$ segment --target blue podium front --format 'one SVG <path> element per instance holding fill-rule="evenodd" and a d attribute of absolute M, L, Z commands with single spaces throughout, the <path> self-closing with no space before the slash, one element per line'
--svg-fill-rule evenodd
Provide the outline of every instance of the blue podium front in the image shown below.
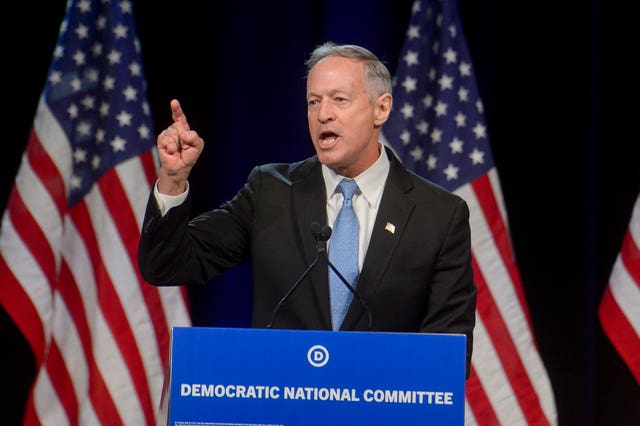
<path fill-rule="evenodd" d="M 313 331 L 191 327 L 175 327 L 172 331 L 169 367 L 167 372 L 159 423 L 163 425 L 180 426 L 240 425 L 244 426 L 385 425 L 460 425 L 464 424 L 465 382 L 465 336 L 448 334 Z"/>

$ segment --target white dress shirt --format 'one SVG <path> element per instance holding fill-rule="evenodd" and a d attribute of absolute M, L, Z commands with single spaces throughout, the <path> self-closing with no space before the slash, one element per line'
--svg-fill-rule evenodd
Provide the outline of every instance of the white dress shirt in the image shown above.
<path fill-rule="evenodd" d="M 358 188 L 352 199 L 352 204 L 359 223 L 359 270 L 361 270 L 369 243 L 390 165 L 385 149 L 381 143 L 380 148 L 381 154 L 374 164 L 355 178 Z M 337 188 L 338 184 L 344 177 L 336 173 L 326 165 L 321 166 L 327 192 L 327 218 L 332 227 L 342 204 L 343 198 L 342 194 Z M 331 239 L 327 242 L 330 247 Z"/>
<path fill-rule="evenodd" d="M 359 188 L 351 199 L 359 224 L 359 270 L 361 270 L 366 253 L 388 173 L 390 167 L 390 163 L 383 145 L 379 144 L 381 154 L 372 166 L 354 178 Z M 341 192 L 336 189 L 343 177 L 326 166 L 322 164 L 322 172 L 327 192 L 327 206 L 326 204 L 328 222 L 333 227 L 336 216 L 342 205 L 343 197 Z M 154 186 L 154 194 L 159 206 L 162 215 L 164 216 L 168 210 L 183 203 L 187 196 L 190 187 L 182 194 L 173 196 L 160 193 L 157 189 L 157 182 Z"/>

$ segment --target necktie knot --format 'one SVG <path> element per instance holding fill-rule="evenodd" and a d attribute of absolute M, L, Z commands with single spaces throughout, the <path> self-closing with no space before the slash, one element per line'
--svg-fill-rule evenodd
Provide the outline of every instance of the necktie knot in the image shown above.
<path fill-rule="evenodd" d="M 338 186 L 339 189 L 342 193 L 345 200 L 351 200 L 356 191 L 358 187 L 355 180 L 347 179 L 342 179 Z"/>

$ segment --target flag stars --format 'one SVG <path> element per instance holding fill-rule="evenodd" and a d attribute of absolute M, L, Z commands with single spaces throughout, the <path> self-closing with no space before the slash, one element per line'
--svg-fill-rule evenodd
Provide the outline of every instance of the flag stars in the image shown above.
<path fill-rule="evenodd" d="M 450 163 L 444 171 L 443 171 L 448 181 L 453 180 L 457 180 L 458 176 L 459 168 Z"/>
<path fill-rule="evenodd" d="M 82 182 L 81 178 L 74 174 L 70 178 L 69 183 L 72 190 L 81 188 Z"/>
<path fill-rule="evenodd" d="M 446 52 L 444 53 L 444 57 L 447 64 L 457 63 L 457 52 L 451 48 L 448 48 Z"/>
<path fill-rule="evenodd" d="M 427 94 L 422 100 L 422 102 L 424 106 L 425 109 L 429 109 L 433 104 L 433 96 L 429 94 Z"/>
<path fill-rule="evenodd" d="M 96 27 L 101 30 L 105 29 L 107 26 L 107 19 L 104 15 L 100 15 L 96 20 Z"/>
<path fill-rule="evenodd" d="M 79 92 L 82 88 L 82 83 L 80 79 L 76 77 L 74 77 L 71 81 L 70 83 L 71 87 L 74 92 Z"/>
<path fill-rule="evenodd" d="M 117 40 L 118 39 L 127 38 L 128 32 L 128 27 L 125 26 L 121 24 L 119 24 L 113 28 L 113 32 Z"/>
<path fill-rule="evenodd" d="M 457 92 L 458 98 L 461 102 L 467 102 L 469 98 L 469 91 L 465 87 L 461 86 Z"/>
<path fill-rule="evenodd" d="M 97 42 L 93 44 L 90 49 L 94 57 L 98 57 L 102 55 L 103 53 L 103 46 L 101 43 Z"/>
<path fill-rule="evenodd" d="M 480 151 L 476 148 L 474 148 L 474 150 L 469 154 L 469 158 L 472 160 L 472 164 L 474 165 L 483 164 L 484 162 L 484 152 Z"/>
<path fill-rule="evenodd" d="M 78 50 L 72 57 L 73 57 L 74 61 L 76 64 L 76 66 L 80 66 L 85 64 L 85 59 L 86 59 L 85 55 L 82 51 Z"/>
<path fill-rule="evenodd" d="M 428 127 L 429 125 L 425 120 L 421 120 L 416 126 L 416 129 L 420 135 L 426 135 L 428 131 Z"/>
<path fill-rule="evenodd" d="M 87 26 L 81 24 L 76 28 L 75 32 L 78 37 L 80 40 L 85 39 L 88 37 L 89 30 Z"/>
<path fill-rule="evenodd" d="M 116 117 L 116 119 L 121 127 L 128 126 L 132 125 L 131 124 L 132 115 L 123 110 Z"/>
<path fill-rule="evenodd" d="M 86 111 L 87 110 L 93 110 L 95 107 L 95 98 L 91 96 L 85 96 L 80 102 Z"/>
<path fill-rule="evenodd" d="M 91 125 L 85 121 L 81 121 L 76 128 L 77 133 L 83 136 L 87 136 L 90 135 L 91 129 Z"/>
<path fill-rule="evenodd" d="M 100 111 L 100 115 L 104 117 L 108 115 L 110 110 L 110 104 L 104 102 L 102 103 L 101 104 L 99 110 Z"/>
<path fill-rule="evenodd" d="M 138 133 L 141 139 L 145 140 L 150 138 L 151 132 L 148 126 L 144 125 L 139 126 L 138 129 Z"/>
<path fill-rule="evenodd" d="M 421 5 L 420 1 L 417 1 L 417 0 L 413 2 L 412 7 L 412 14 L 415 14 L 420 12 L 421 10 Z"/>
<path fill-rule="evenodd" d="M 438 128 L 436 128 L 432 131 L 431 135 L 431 139 L 433 144 L 436 144 L 441 142 L 442 140 L 442 130 Z"/>
<path fill-rule="evenodd" d="M 86 73 L 86 79 L 93 83 L 98 82 L 99 78 L 99 74 L 98 70 L 91 68 L 93 69 L 89 69 Z"/>
<path fill-rule="evenodd" d="M 123 94 L 127 101 L 136 101 L 137 99 L 137 91 L 134 87 L 130 86 L 126 86 L 128 87 L 123 91 Z"/>
<path fill-rule="evenodd" d="M 113 150 L 113 152 L 124 151 L 125 151 L 126 140 L 118 136 L 116 136 L 111 142 L 110 144 Z"/>
<path fill-rule="evenodd" d="M 128 14 L 132 13 L 132 6 L 130 1 L 126 0 L 125 1 L 121 1 L 119 4 L 121 10 L 123 14 Z"/>
<path fill-rule="evenodd" d="M 86 162 L 87 158 L 87 151 L 79 148 L 74 151 L 73 156 L 75 162 L 78 163 L 82 163 Z"/>
<path fill-rule="evenodd" d="M 129 65 L 129 69 L 132 76 L 141 76 L 141 67 L 139 63 L 135 62 L 134 62 Z"/>
<path fill-rule="evenodd" d="M 113 77 L 107 76 L 103 81 L 102 85 L 104 90 L 107 91 L 113 90 L 115 86 L 115 80 Z"/>
<path fill-rule="evenodd" d="M 105 130 L 103 129 L 97 129 L 95 137 L 95 140 L 98 145 L 102 143 L 104 143 L 106 135 Z"/>
<path fill-rule="evenodd" d="M 407 76 L 403 82 L 402 85 L 405 89 L 407 93 L 409 93 L 416 90 L 417 86 L 417 79 Z"/>
<path fill-rule="evenodd" d="M 476 107 L 479 113 L 480 112 L 482 114 L 484 110 L 482 101 L 481 100 L 477 100 L 476 103 Z"/>
<path fill-rule="evenodd" d="M 88 0 L 82 0 L 78 2 L 77 3 L 77 7 L 80 11 L 82 14 L 87 13 L 91 11 L 91 2 Z"/>
<path fill-rule="evenodd" d="M 439 80 L 438 79 L 438 83 L 440 86 L 441 90 L 449 90 L 453 88 L 453 78 L 447 75 L 448 74 L 443 74 Z"/>
<path fill-rule="evenodd" d="M 436 69 L 432 67 L 432 68 L 429 69 L 427 76 L 429 80 L 429 81 L 433 81 L 436 79 L 437 73 Z"/>
<path fill-rule="evenodd" d="M 421 160 L 422 160 L 424 151 L 423 150 L 420 146 L 417 146 L 409 152 L 414 161 L 417 162 Z"/>
<path fill-rule="evenodd" d="M 426 161 L 427 166 L 428 170 L 435 170 L 437 166 L 437 161 L 438 161 L 436 156 L 430 153 Z"/>
<path fill-rule="evenodd" d="M 407 103 L 405 103 L 401 109 L 400 112 L 404 115 L 402 116 L 406 119 L 412 118 L 414 114 L 414 108 L 411 104 Z"/>
<path fill-rule="evenodd" d="M 410 26 L 408 30 L 407 31 L 407 35 L 409 39 L 416 39 L 420 37 L 420 33 L 419 28 L 418 26 Z"/>
<path fill-rule="evenodd" d="M 439 100 L 435 107 L 436 116 L 440 117 L 443 116 L 447 115 L 448 105 L 444 102 Z"/>
<path fill-rule="evenodd" d="M 456 137 L 452 141 L 449 145 L 451 149 L 451 154 L 462 153 L 463 151 L 463 145 L 464 145 L 463 141 Z"/>
<path fill-rule="evenodd" d="M 62 78 L 62 74 L 58 71 L 54 71 L 50 74 L 49 79 L 49 80 L 53 86 L 61 82 Z"/>
<path fill-rule="evenodd" d="M 121 53 L 117 51 L 112 49 L 110 53 L 108 54 L 108 58 L 109 62 L 111 65 L 120 63 L 121 59 Z"/>
<path fill-rule="evenodd" d="M 409 131 L 405 129 L 401 134 L 400 137 L 401 140 L 403 145 L 405 146 L 409 145 L 411 139 L 411 135 Z"/>
<path fill-rule="evenodd" d="M 78 109 L 76 105 L 72 103 L 69 106 L 67 109 L 67 113 L 71 119 L 74 119 L 78 117 Z"/>
<path fill-rule="evenodd" d="M 455 117 L 454 119 L 458 128 L 461 128 L 466 126 L 466 117 L 462 112 L 458 112 Z"/>
<path fill-rule="evenodd" d="M 414 51 L 410 50 L 409 49 L 404 57 L 405 64 L 406 62 L 407 66 L 410 66 L 417 65 L 419 61 L 418 60 L 418 53 Z"/>
<path fill-rule="evenodd" d="M 455 25 L 451 24 L 450 26 L 449 24 L 448 30 L 452 38 L 456 38 L 457 36 L 457 29 Z"/>
<path fill-rule="evenodd" d="M 486 128 L 482 123 L 478 123 L 474 126 L 473 131 L 476 137 L 476 139 L 479 139 L 486 138 Z"/>
<path fill-rule="evenodd" d="M 64 55 L 64 51 L 65 51 L 64 47 L 60 45 L 57 45 L 54 50 L 53 56 L 57 59 L 61 59 Z"/>
<path fill-rule="evenodd" d="M 91 160 L 91 166 L 93 170 L 97 170 L 100 166 L 101 164 L 101 160 L 100 156 L 96 155 L 94 155 Z"/>
<path fill-rule="evenodd" d="M 471 64 L 467 62 L 463 61 L 462 61 L 459 66 L 458 68 L 461 76 L 467 77 L 471 76 Z"/>

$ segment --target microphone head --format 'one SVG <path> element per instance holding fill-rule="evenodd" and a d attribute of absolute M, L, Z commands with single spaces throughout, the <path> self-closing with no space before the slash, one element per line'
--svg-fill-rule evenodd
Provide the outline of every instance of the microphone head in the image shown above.
<path fill-rule="evenodd" d="M 332 233 L 332 229 L 330 226 L 326 225 L 325 224 L 322 228 L 319 236 L 320 240 L 325 241 L 327 241 L 330 237 Z"/>

